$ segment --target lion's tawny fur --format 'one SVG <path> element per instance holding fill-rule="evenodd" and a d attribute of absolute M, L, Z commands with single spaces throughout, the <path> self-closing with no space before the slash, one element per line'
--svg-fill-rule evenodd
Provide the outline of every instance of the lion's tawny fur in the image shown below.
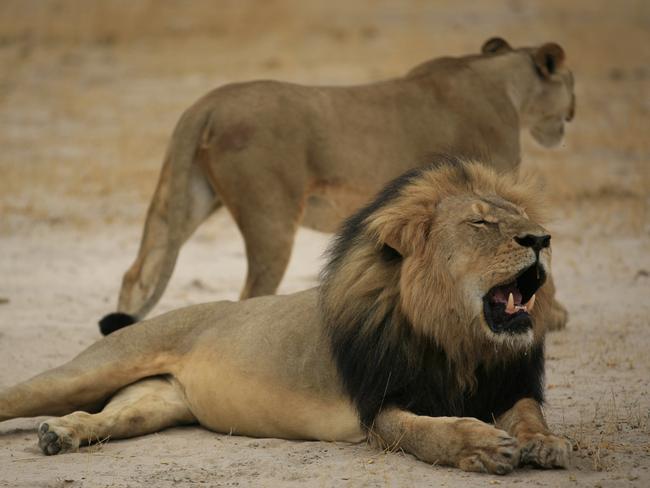
<path fill-rule="evenodd" d="M 39 445 L 45 454 L 58 454 L 105 437 L 117 438 L 148 434 L 173 425 L 197 423 L 214 431 L 238 435 L 357 442 L 369 437 L 385 446 L 406 451 L 429 463 L 449 464 L 465 470 L 507 474 L 522 462 L 547 467 L 567 466 L 569 443 L 549 432 L 540 407 L 543 398 L 545 293 L 542 279 L 550 270 L 550 236 L 532 216 L 538 216 L 538 191 L 520 178 L 499 176 L 483 166 L 438 157 L 436 165 L 412 171 L 392 182 L 377 198 L 345 222 L 331 248 L 321 287 L 285 296 L 265 296 L 237 302 L 215 302 L 183 308 L 121 329 L 97 342 L 68 363 L 0 392 L 0 421 L 22 416 L 63 415 L 47 419 L 38 429 Z M 483 300 L 492 290 L 530 270 L 539 271 L 534 286 L 540 299 L 525 330 L 494 327 L 481 312 Z M 546 242 L 534 249 L 523 237 L 536 237 Z"/>

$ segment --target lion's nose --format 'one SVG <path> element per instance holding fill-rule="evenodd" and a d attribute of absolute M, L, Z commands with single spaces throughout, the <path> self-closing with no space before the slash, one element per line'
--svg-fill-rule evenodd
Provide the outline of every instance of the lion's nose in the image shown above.
<path fill-rule="evenodd" d="M 535 252 L 539 252 L 541 249 L 549 247 L 551 238 L 551 236 L 547 234 L 541 235 L 527 234 L 522 236 L 517 236 L 514 238 L 516 242 L 522 246 L 527 247 L 531 247 Z"/>

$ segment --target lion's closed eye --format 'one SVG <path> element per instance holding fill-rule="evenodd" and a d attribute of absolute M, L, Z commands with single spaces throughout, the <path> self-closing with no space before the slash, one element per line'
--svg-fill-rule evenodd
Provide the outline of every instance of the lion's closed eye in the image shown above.
<path fill-rule="evenodd" d="M 475 227 L 482 228 L 486 228 L 488 227 L 497 225 L 497 222 L 485 220 L 480 218 L 478 219 L 473 219 L 468 221 L 467 223 Z"/>

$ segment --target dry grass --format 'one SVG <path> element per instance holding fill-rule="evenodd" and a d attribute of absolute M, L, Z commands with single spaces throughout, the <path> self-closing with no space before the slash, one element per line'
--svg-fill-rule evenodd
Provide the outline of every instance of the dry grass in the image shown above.
<path fill-rule="evenodd" d="M 575 454 L 580 457 L 589 459 L 591 468 L 596 471 L 611 471 L 617 469 L 619 464 L 618 457 L 638 451 L 650 454 L 650 442 L 626 442 L 621 440 L 621 434 L 625 432 L 637 431 L 643 436 L 650 436 L 650 410 L 646 407 L 642 407 L 639 401 L 625 402 L 625 408 L 620 406 L 621 400 L 617 400 L 613 391 L 608 396 L 594 405 L 592 413 L 580 412 L 580 421 L 576 424 L 566 424 L 562 425 L 565 435 L 572 441 Z"/>

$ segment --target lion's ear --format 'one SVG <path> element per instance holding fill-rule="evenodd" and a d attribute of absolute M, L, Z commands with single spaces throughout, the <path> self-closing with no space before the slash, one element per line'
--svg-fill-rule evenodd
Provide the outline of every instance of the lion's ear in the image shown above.
<path fill-rule="evenodd" d="M 537 70 L 543 79 L 547 79 L 556 72 L 557 68 L 561 66 L 565 59 L 565 54 L 562 47 L 555 43 L 546 43 L 536 50 L 533 55 L 533 59 Z"/>
<path fill-rule="evenodd" d="M 408 243 L 409 242 L 403 242 L 401 234 L 401 229 L 393 228 L 387 232 L 380 234 L 379 239 L 382 246 L 382 253 L 388 256 L 395 256 L 404 257 L 410 255 L 412 251 Z"/>
<path fill-rule="evenodd" d="M 395 215 L 391 215 L 385 222 L 376 222 L 377 236 L 380 244 L 389 249 L 382 249 L 388 255 L 406 257 L 412 255 L 424 246 L 427 240 L 430 231 L 431 219 L 430 215 L 423 215 L 419 216 L 411 214 L 408 218 L 395 218 Z"/>
<path fill-rule="evenodd" d="M 498 37 L 494 37 L 487 40 L 482 46 L 481 51 L 484 54 L 498 54 L 512 50 L 511 46 L 502 38 Z"/>

